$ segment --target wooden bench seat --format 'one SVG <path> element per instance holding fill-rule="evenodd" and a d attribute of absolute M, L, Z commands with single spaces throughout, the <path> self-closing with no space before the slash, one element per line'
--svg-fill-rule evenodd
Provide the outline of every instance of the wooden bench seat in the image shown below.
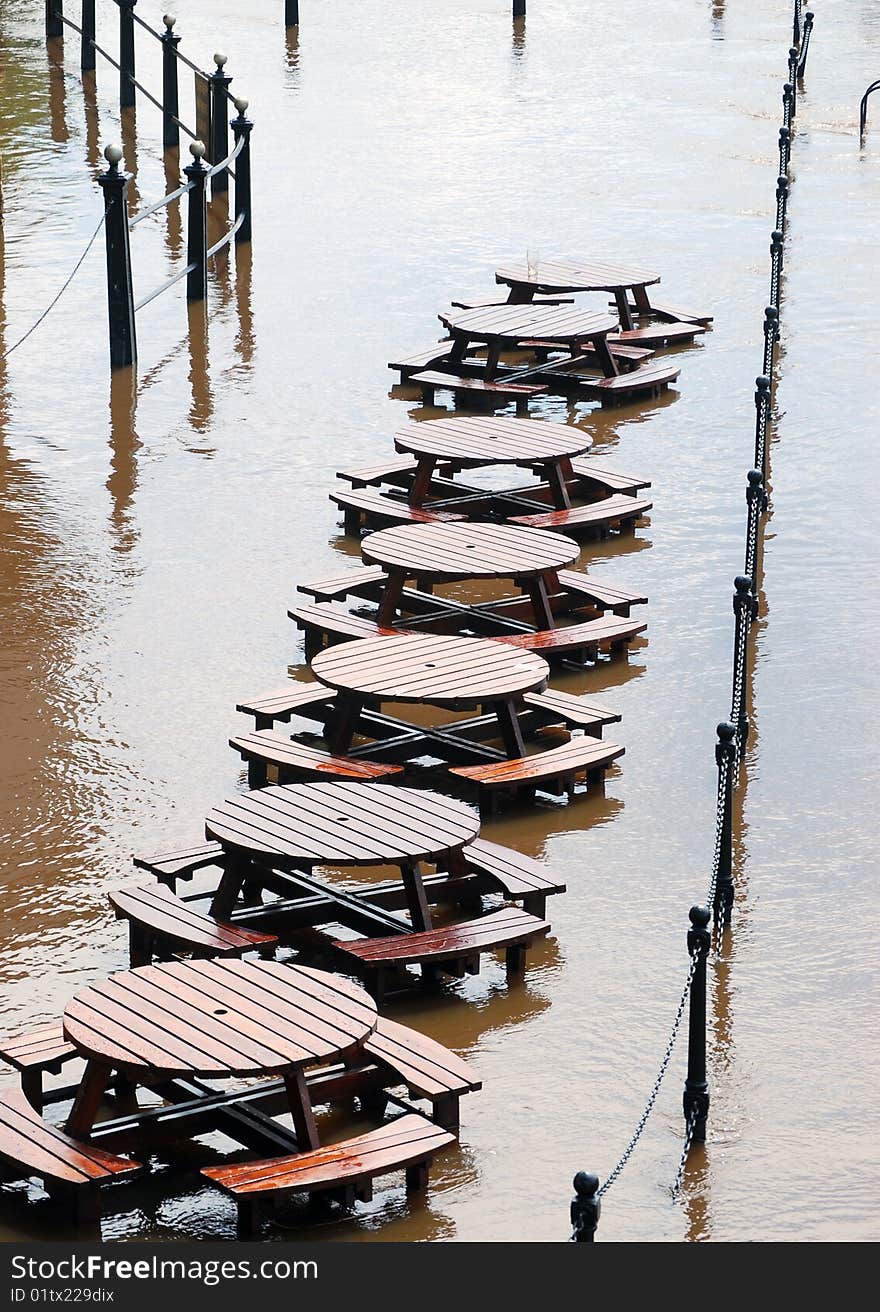
<path fill-rule="evenodd" d="M 245 952 L 256 950 L 261 957 L 272 959 L 279 942 L 275 935 L 253 931 L 220 921 L 187 905 L 173 892 L 161 885 L 146 887 L 133 887 L 111 891 L 108 896 L 117 918 L 128 920 L 130 936 L 130 964 L 133 968 L 149 964 L 155 959 L 167 959 L 175 950 L 182 949 L 200 957 L 241 957 Z"/>
<path fill-rule="evenodd" d="M 364 1054 L 389 1070 L 405 1084 L 411 1096 L 430 1100 L 432 1107 L 432 1119 L 444 1128 L 457 1133 L 460 1125 L 459 1102 L 462 1095 L 481 1089 L 482 1083 L 470 1066 L 453 1052 L 420 1032 L 380 1016 L 375 1030 L 363 1046 Z"/>
<path fill-rule="evenodd" d="M 609 335 L 608 340 L 609 344 L 640 345 L 656 348 L 693 340 L 694 337 L 705 332 L 706 328 L 698 324 L 679 321 L 667 321 L 659 320 L 636 328 Z"/>
<path fill-rule="evenodd" d="M 310 606 L 295 607 L 288 612 L 289 617 L 295 620 L 298 628 L 304 632 L 304 647 L 306 658 L 310 661 L 324 646 L 335 642 L 397 633 L 398 630 L 381 627 L 371 619 L 355 615 L 329 603 L 320 603 Z"/>
<path fill-rule="evenodd" d="M 382 764 L 330 753 L 324 750 L 301 744 L 270 730 L 262 730 L 231 738 L 228 743 L 248 764 L 248 781 L 251 788 L 264 787 L 268 781 L 268 767 L 273 766 L 277 771 L 279 784 L 304 779 L 379 781 L 402 773 L 402 767 Z"/>
<path fill-rule="evenodd" d="M 158 881 L 173 890 L 178 879 L 190 880 L 197 870 L 220 863 L 224 860 L 224 850 L 218 842 L 205 842 L 197 845 L 165 852 L 134 856 L 133 861 L 136 868 L 144 870 L 154 875 Z"/>
<path fill-rule="evenodd" d="M 284 686 L 245 700 L 237 704 L 236 710 L 254 717 L 256 729 L 271 728 L 275 722 L 288 723 L 295 715 L 324 722 L 336 696 L 333 690 L 315 682 L 301 682 L 291 679 Z"/>
<path fill-rule="evenodd" d="M 620 493 L 632 495 L 651 486 L 651 480 L 626 474 L 597 465 L 588 457 L 572 457 L 571 467 L 574 474 L 580 482 L 605 493 Z"/>
<path fill-rule="evenodd" d="M 347 570 L 340 574 L 323 580 L 298 584 L 297 591 L 314 598 L 318 601 L 327 601 L 352 595 L 374 597 L 378 596 L 387 580 L 387 575 L 383 567 L 377 566 L 360 566 Z"/>
<path fill-rule="evenodd" d="M 644 365 L 637 369 L 611 377 L 595 377 L 577 376 L 578 390 L 601 400 L 603 405 L 622 403 L 635 396 L 659 396 L 667 389 L 668 385 L 676 380 L 681 372 L 679 368 L 659 362 Z"/>
<path fill-rule="evenodd" d="M 594 737 L 601 738 L 604 725 L 621 721 L 620 714 L 588 701 L 584 697 L 549 688 L 541 693 L 526 693 L 523 700 L 526 707 L 539 713 L 543 727 L 560 724 L 568 728 L 582 730 Z"/>
<path fill-rule="evenodd" d="M 652 358 L 655 353 L 652 349 L 617 343 L 609 343 L 609 352 L 617 362 L 627 368 L 634 368 Z M 538 353 L 562 352 L 568 362 L 567 350 L 554 340 L 534 339 L 522 339 L 516 344 L 520 348 Z M 591 344 L 583 343 L 578 345 L 576 356 L 570 362 L 573 367 L 586 360 L 599 362 L 595 349 Z M 561 362 L 553 369 L 555 373 L 566 373 L 566 362 Z"/>
<path fill-rule="evenodd" d="M 43 1074 L 60 1074 L 64 1065 L 77 1057 L 77 1050 L 64 1037 L 62 1023 L 57 1021 L 6 1039 L 0 1045 L 0 1058 L 19 1072 L 21 1089 L 29 1104 L 39 1113 L 43 1107 Z"/>
<path fill-rule="evenodd" d="M 398 361 L 388 362 L 388 368 L 399 373 L 401 382 L 408 381 L 412 374 L 430 368 L 434 365 L 448 359 L 452 349 L 453 343 L 452 339 L 445 339 L 435 343 L 421 351 L 412 354 Z"/>
<path fill-rule="evenodd" d="M 546 935 L 550 928 L 549 923 L 516 907 L 505 907 L 500 910 L 468 922 L 403 935 L 336 942 L 332 945 L 365 976 L 367 986 L 379 1002 L 383 1000 L 391 974 L 410 964 L 420 964 L 424 975 L 430 975 L 434 966 L 450 974 L 478 973 L 480 953 L 504 948 L 508 974 L 512 976 L 523 972 L 527 948 L 535 938 Z"/>
<path fill-rule="evenodd" d="M 475 298 L 464 300 L 450 300 L 450 304 L 453 308 L 472 309 L 509 305 L 509 297 L 500 296 L 496 293 L 488 292 L 484 299 Z M 574 298 L 547 294 L 535 294 L 530 303 L 534 305 L 559 305 L 574 304 Z"/>
<path fill-rule="evenodd" d="M 647 628 L 647 621 L 636 621 L 608 616 L 602 616 L 595 619 L 569 626 L 535 632 L 496 636 L 494 640 L 537 652 L 546 659 L 556 656 L 568 659 L 576 656 L 584 660 L 597 660 L 600 651 L 623 651 L 632 639 Z"/>
<path fill-rule="evenodd" d="M 243 1235 L 254 1234 L 258 1228 L 261 1206 L 273 1198 L 298 1193 L 336 1191 L 344 1206 L 351 1207 L 356 1197 L 367 1201 L 371 1196 L 371 1182 L 378 1177 L 405 1169 L 407 1193 L 423 1190 L 427 1184 L 429 1163 L 438 1152 L 456 1141 L 456 1135 L 412 1111 L 365 1134 L 309 1152 L 259 1161 L 203 1169 L 201 1175 L 234 1197 L 237 1203 L 239 1232 Z"/>
<path fill-rule="evenodd" d="M 547 384 L 535 383 L 508 382 L 501 379 L 491 380 L 475 377 L 463 377 L 436 371 L 427 371 L 411 375 L 409 382 L 421 388 L 423 404 L 433 405 L 435 389 L 449 390 L 456 394 L 477 395 L 503 405 L 512 400 L 516 402 L 516 414 L 522 416 L 527 415 L 529 400 L 548 391 Z"/>
<path fill-rule="evenodd" d="M 139 1163 L 112 1154 L 72 1138 L 43 1120 L 20 1090 L 7 1090 L 0 1097 L 0 1162 L 14 1178 L 39 1177 L 48 1192 L 57 1195 L 66 1205 L 71 1205 L 77 1220 L 96 1220 L 99 1215 L 98 1186 L 118 1180 L 130 1178 L 143 1169 Z"/>
<path fill-rule="evenodd" d="M 569 509 L 547 511 L 511 517 L 508 522 L 537 528 L 556 529 L 567 533 L 573 531 L 592 531 L 603 535 L 615 528 L 634 531 L 635 521 L 652 508 L 653 504 L 650 500 L 620 494 Z"/>
<path fill-rule="evenodd" d="M 401 455 L 373 465 L 337 471 L 336 477 L 358 489 L 385 483 L 406 487 L 417 468 L 417 460 L 411 455 Z"/>
<path fill-rule="evenodd" d="M 459 522 L 467 517 L 461 514 L 450 512 L 432 512 L 411 507 L 404 500 L 396 500 L 369 489 L 351 490 L 352 491 L 330 493 L 330 499 L 343 510 L 345 533 L 356 535 L 362 526 L 375 524 Z"/>
<path fill-rule="evenodd" d="M 651 306 L 651 314 L 657 318 L 662 320 L 683 322 L 689 324 L 698 324 L 706 328 L 713 323 L 713 316 L 694 313 L 685 309 L 667 304 L 659 304 L 652 301 Z M 645 315 L 635 303 L 630 303 L 630 312 L 636 317 Z M 617 305 L 614 301 L 610 305 Z"/>
<path fill-rule="evenodd" d="M 477 786 L 481 814 L 493 814 L 496 808 L 499 795 L 506 793 L 515 797 L 525 792 L 531 795 L 539 786 L 545 788 L 552 784 L 557 793 L 573 794 L 577 778 L 584 775 L 588 784 L 600 780 L 609 766 L 626 752 L 622 745 L 601 741 L 589 736 L 571 738 L 567 743 L 529 756 L 485 765 L 452 767 L 450 774 Z"/>
<path fill-rule="evenodd" d="M 536 861 L 524 854 L 484 839 L 476 839 L 463 850 L 463 857 L 468 868 L 489 878 L 512 900 L 521 900 L 525 911 L 540 918 L 544 918 L 547 896 L 565 892 L 566 886 L 548 875 L 544 868 Z"/>
<path fill-rule="evenodd" d="M 600 583 L 590 576 L 577 571 L 559 570 L 557 576 L 560 586 L 571 596 L 582 599 L 586 602 L 603 611 L 607 610 L 618 616 L 628 617 L 632 605 L 647 604 L 648 599 L 646 595 Z"/>

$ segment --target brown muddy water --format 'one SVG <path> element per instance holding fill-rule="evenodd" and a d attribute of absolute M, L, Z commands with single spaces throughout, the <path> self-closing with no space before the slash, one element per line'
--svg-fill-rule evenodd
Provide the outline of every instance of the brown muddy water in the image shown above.
<path fill-rule="evenodd" d="M 684 972 L 687 907 L 705 894 L 714 830 L 714 726 L 729 707 L 732 578 L 740 570 L 753 413 L 791 5 L 785 0 L 596 0 L 589 5 L 533 0 L 525 31 L 512 32 L 507 0 L 308 4 L 298 41 L 284 38 L 280 5 L 191 0 L 177 8 L 184 51 L 204 66 L 219 46 L 254 119 L 254 246 L 213 271 L 206 318 L 175 289 L 140 313 L 138 375 L 109 377 L 101 241 L 45 324 L 0 367 L 0 517 L 3 629 L 0 969 L 8 1030 L 55 1017 L 75 988 L 124 964 L 124 936 L 107 909 L 106 889 L 130 878 L 132 850 L 199 836 L 205 810 L 244 782 L 227 744 L 237 698 L 273 684 L 302 654 L 286 609 L 297 581 L 335 570 L 355 546 L 342 540 L 328 496 L 338 466 L 381 459 L 413 403 L 390 397 L 386 360 L 432 341 L 450 294 L 482 292 L 502 257 L 594 252 L 660 269 L 669 299 L 715 312 L 716 329 L 680 359 L 680 387 L 662 402 L 607 412 L 550 398 L 535 413 L 583 426 L 606 462 L 653 478 L 654 512 L 636 539 L 586 546 L 581 564 L 650 595 L 648 635 L 626 662 L 561 680 L 620 709 L 626 756 L 601 797 L 493 822 L 489 835 L 538 857 L 569 884 L 551 903 L 552 937 L 534 953 L 525 984 L 508 991 L 499 964 L 438 996 L 390 1008 L 472 1059 L 485 1087 L 464 1102 L 461 1147 L 439 1161 L 427 1201 L 410 1205 L 394 1180 L 350 1221 L 270 1233 L 275 1239 L 564 1241 L 573 1171 L 609 1172 L 637 1120 L 659 1064 Z M 880 116 L 863 152 L 855 135 L 858 97 L 880 70 L 880 9 L 873 0 L 820 1 L 794 152 L 778 409 L 747 789 L 736 820 L 737 908 L 727 959 L 712 967 L 710 1143 L 692 1158 L 679 1203 L 669 1193 L 681 1146 L 682 1046 L 637 1153 L 604 1202 L 602 1241 L 876 1239 L 878 1194 L 876 994 L 877 390 Z M 71 270 L 101 214 L 95 175 L 104 144 L 123 139 L 136 209 L 168 190 L 156 112 L 146 101 L 120 124 L 112 69 L 83 89 L 74 37 L 45 51 L 41 5 L 2 0 L 2 149 L 6 215 L 0 331 L 4 351 L 29 327 Z M 213 1141 L 111 1201 L 107 1239 L 232 1238 L 232 1208 L 198 1181 Z M 181 217 L 174 211 L 139 226 L 132 238 L 137 297 L 184 264 Z M 0 1237 L 57 1237 L 57 1214 L 17 1197 L 1 1204 Z M 156 55 L 138 33 L 139 73 L 158 89 Z M 115 48 L 115 7 L 99 0 L 99 33 Z M 159 23 L 161 6 L 141 3 L 144 18 Z"/>

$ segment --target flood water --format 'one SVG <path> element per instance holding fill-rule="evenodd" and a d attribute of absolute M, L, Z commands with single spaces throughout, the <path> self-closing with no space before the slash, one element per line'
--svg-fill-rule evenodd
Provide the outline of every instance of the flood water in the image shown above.
<path fill-rule="evenodd" d="M 485 1087 L 463 1101 L 461 1147 L 438 1160 L 426 1201 L 410 1204 L 394 1177 L 351 1220 L 266 1234 L 273 1239 L 564 1241 L 573 1171 L 609 1172 L 638 1119 L 658 1067 L 684 977 L 687 908 L 706 895 L 714 825 L 714 726 L 729 710 L 733 577 L 742 567 L 745 474 L 752 461 L 754 376 L 758 371 L 791 6 L 787 0 L 682 0 L 673 7 L 658 0 L 533 0 L 525 29 L 512 30 L 507 0 L 444 0 L 443 5 L 302 1 L 299 40 L 284 37 L 281 1 L 188 0 L 177 8 L 183 51 L 204 67 L 220 47 L 253 119 L 254 246 L 216 264 L 204 310 L 187 310 L 182 283 L 138 314 L 139 368 L 109 377 L 102 236 L 39 331 L 0 365 L 0 528 L 3 608 L 0 970 L 7 1032 L 56 1017 L 76 988 L 125 964 L 125 937 L 106 904 L 106 890 L 131 878 L 131 852 L 200 838 L 205 811 L 245 782 L 226 740 L 240 726 L 235 701 L 276 684 L 303 655 L 287 610 L 298 581 L 334 573 L 354 553 L 327 498 L 337 467 L 380 460 L 415 402 L 391 396 L 387 362 L 437 339 L 437 309 L 491 287 L 494 266 L 513 256 L 594 254 L 661 270 L 665 299 L 715 313 L 714 331 L 677 355 L 682 378 L 663 401 L 607 411 L 550 397 L 533 413 L 583 426 L 606 463 L 653 479 L 651 523 L 634 537 L 585 547 L 581 566 L 650 595 L 649 630 L 626 661 L 556 680 L 619 709 L 626 754 L 601 796 L 507 815 L 485 831 L 541 860 L 569 886 L 548 904 L 553 935 L 532 952 L 525 983 L 508 990 L 499 963 L 439 994 L 387 1008 L 472 1059 Z M 865 1240 L 878 1237 L 876 812 L 878 623 L 876 310 L 879 290 L 880 100 L 864 151 L 857 141 L 858 97 L 880 70 L 880 10 L 873 0 L 820 1 L 794 147 L 772 487 L 746 787 L 736 812 L 736 918 L 724 960 L 711 966 L 711 1130 L 705 1152 L 693 1153 L 680 1201 L 670 1199 L 682 1138 L 683 1042 L 638 1150 L 603 1204 L 602 1241 Z M 163 161 L 159 117 L 147 101 L 120 121 L 113 69 L 82 86 L 76 37 L 44 46 L 41 5 L 3 0 L 0 115 L 5 215 L 0 351 L 19 339 L 66 279 L 102 214 L 95 176 L 104 145 L 124 141 L 134 210 L 176 186 L 177 157 Z M 233 1208 L 197 1176 L 210 1144 L 109 1200 L 103 1235 L 115 1240 L 233 1237 Z M 185 264 L 183 216 L 173 207 L 132 233 L 136 299 Z M 57 1213 L 17 1197 L 0 1204 L 0 1238 L 58 1237 Z M 139 75 L 156 92 L 162 83 L 153 43 L 138 32 Z M 98 0 L 98 41 L 116 51 L 116 7 Z M 160 6 L 141 2 L 144 19 L 160 25 Z"/>

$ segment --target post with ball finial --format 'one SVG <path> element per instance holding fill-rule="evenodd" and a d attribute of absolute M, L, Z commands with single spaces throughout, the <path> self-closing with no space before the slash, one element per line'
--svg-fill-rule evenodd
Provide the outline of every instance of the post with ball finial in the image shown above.
<path fill-rule="evenodd" d="M 228 59 L 225 54 L 218 52 L 214 54 L 215 72 L 209 77 L 211 106 L 211 137 L 208 157 L 214 165 L 225 159 L 229 152 L 228 147 L 227 90 L 233 78 L 223 72 Z M 228 171 L 224 167 L 211 176 L 212 197 L 228 190 Z"/>
<path fill-rule="evenodd" d="M 575 1176 L 573 1182 L 575 1193 L 570 1206 L 570 1216 L 573 1242 L 593 1242 L 601 1211 L 601 1202 L 598 1195 L 599 1179 L 596 1175 L 580 1170 Z"/>
<path fill-rule="evenodd" d="M 103 153 L 109 168 L 98 177 L 104 200 L 110 355 L 112 368 L 132 365 L 137 357 L 135 319 L 128 222 L 127 191 L 130 175 L 119 169 L 124 153 L 119 145 L 110 144 Z"/>
<path fill-rule="evenodd" d="M 690 924 L 687 936 L 687 949 L 694 966 L 689 993 L 688 1064 L 683 1099 L 683 1106 L 686 1129 L 692 1143 L 704 1143 L 706 1136 L 706 1126 L 710 1103 L 706 1055 L 707 959 L 711 943 L 711 934 L 708 928 L 711 912 L 708 906 L 691 907 L 689 916 Z"/>
<path fill-rule="evenodd" d="M 177 17 L 167 12 L 163 17 L 165 28 L 161 36 L 163 68 L 163 147 L 168 148 L 179 147 L 179 100 L 177 47 L 181 38 L 173 31 Z"/>
<path fill-rule="evenodd" d="M 728 722 L 722 722 L 717 727 L 717 741 L 715 749 L 715 756 L 718 769 L 718 801 L 720 810 L 719 861 L 714 902 L 714 910 L 716 922 L 723 925 L 729 922 L 734 896 L 732 849 L 732 835 L 734 775 L 737 761 L 736 726 Z"/>
<path fill-rule="evenodd" d="M 206 181 L 208 170 L 204 162 L 205 146 L 199 139 L 190 143 L 189 149 L 192 156 L 192 163 L 183 170 L 192 185 L 188 195 L 188 227 L 187 260 L 189 271 L 187 277 L 187 300 L 203 300 L 206 294 L 207 276 L 207 227 L 206 204 Z"/>
<path fill-rule="evenodd" d="M 237 220 L 241 215 L 241 222 L 236 232 L 235 240 L 237 244 L 250 241 L 252 233 L 251 222 L 251 188 L 250 137 L 253 125 L 246 115 L 248 104 L 246 99 L 239 97 L 234 102 L 238 115 L 230 122 L 236 145 L 244 138 L 242 146 L 236 160 L 235 171 L 235 182 L 234 213 Z"/>

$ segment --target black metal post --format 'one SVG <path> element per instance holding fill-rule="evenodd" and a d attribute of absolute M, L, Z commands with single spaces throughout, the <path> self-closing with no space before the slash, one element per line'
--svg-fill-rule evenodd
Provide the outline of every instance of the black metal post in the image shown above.
<path fill-rule="evenodd" d="M 570 1216 L 574 1242 L 593 1242 L 601 1211 L 601 1202 L 597 1195 L 600 1180 L 596 1175 L 581 1171 L 574 1176 L 573 1184 L 575 1195 L 570 1204 Z"/>
<path fill-rule="evenodd" d="M 814 19 L 814 15 L 811 11 L 807 11 L 804 20 L 804 26 L 802 39 L 800 43 L 800 51 L 797 69 L 798 78 L 802 80 L 804 76 L 805 72 L 810 40 Z"/>
<path fill-rule="evenodd" d="M 519 18 L 524 18 L 526 15 L 526 0 L 512 0 L 512 16 L 514 19 Z"/>
<path fill-rule="evenodd" d="M 710 908 L 703 906 L 693 906 L 689 912 L 690 926 L 687 936 L 687 949 L 690 957 L 698 956 L 690 988 L 689 1006 L 688 1059 L 687 1075 L 684 1088 L 683 1105 L 686 1127 L 692 1127 L 691 1142 L 704 1143 L 706 1136 L 706 1126 L 710 1103 L 706 1058 L 706 963 L 711 943 L 711 935 L 707 927 L 711 917 Z"/>
<path fill-rule="evenodd" d="M 764 313 L 764 323 L 763 375 L 772 381 L 774 370 L 774 348 L 778 333 L 778 310 L 773 306 L 766 306 Z"/>
<path fill-rule="evenodd" d="M 211 140 L 208 154 L 212 164 L 216 164 L 225 159 L 229 152 L 228 144 L 227 89 L 233 78 L 223 72 L 228 57 L 224 54 L 214 53 L 215 71 L 209 79 L 211 102 Z M 228 171 L 224 168 L 213 174 L 211 180 L 212 196 L 228 191 Z"/>
<path fill-rule="evenodd" d="M 64 29 L 63 18 L 63 0 L 45 0 L 45 31 L 47 39 L 63 36 Z"/>
<path fill-rule="evenodd" d="M 253 124 L 246 116 L 248 101 L 242 98 L 237 98 L 234 103 L 238 112 L 231 124 L 236 146 L 242 136 L 245 142 L 235 162 L 235 181 L 234 212 L 236 220 L 239 215 L 243 215 L 242 222 L 236 233 L 235 240 L 237 244 L 249 242 L 252 236 L 251 219 L 251 178 L 250 155 L 250 136 Z"/>
<path fill-rule="evenodd" d="M 771 233 L 770 251 L 771 255 L 771 289 L 770 302 L 778 312 L 780 293 L 780 285 L 783 263 L 784 238 L 782 232 L 777 229 Z"/>
<path fill-rule="evenodd" d="M 747 646 L 750 625 L 756 614 L 754 602 L 752 578 L 741 574 L 734 581 L 733 607 L 735 618 L 735 641 L 733 687 L 733 704 L 736 721 L 738 753 L 741 760 L 747 746 L 750 729 L 747 708 L 747 683 L 748 677 Z M 738 691 L 738 671 L 741 671 L 742 682 Z"/>
<path fill-rule="evenodd" d="M 285 0 L 285 23 L 286 27 L 299 26 L 299 19 L 298 0 Z"/>
<path fill-rule="evenodd" d="M 779 173 L 783 174 L 787 173 L 790 159 L 790 142 L 791 136 L 789 127 L 783 125 L 779 131 Z"/>
<path fill-rule="evenodd" d="M 778 230 L 784 231 L 786 223 L 786 217 L 787 203 L 789 188 L 789 182 L 787 176 L 781 174 L 777 180 L 776 192 L 777 210 L 776 226 Z"/>
<path fill-rule="evenodd" d="M 187 277 L 187 300 L 203 300 L 206 294 L 207 276 L 207 227 L 206 204 L 206 181 L 208 170 L 203 160 L 205 148 L 203 142 L 195 141 L 189 144 L 193 162 L 183 170 L 186 176 L 194 185 L 188 194 L 188 223 L 187 264 L 193 266 Z"/>
<path fill-rule="evenodd" d="M 96 70 L 96 58 L 94 43 L 96 31 L 95 20 L 95 0 L 82 0 L 81 17 L 81 68 L 83 72 Z"/>
<path fill-rule="evenodd" d="M 767 430 L 769 417 L 771 384 L 769 377 L 761 375 L 756 380 L 755 402 L 756 412 L 755 452 L 754 466 L 760 469 L 763 477 L 766 482 L 768 470 Z"/>
<path fill-rule="evenodd" d="M 177 120 L 179 115 L 178 68 L 176 50 L 181 37 L 173 31 L 176 20 L 174 16 L 166 14 L 163 19 L 166 30 L 161 34 L 163 65 L 163 144 L 166 148 L 179 146 L 179 128 Z"/>
<path fill-rule="evenodd" d="M 794 112 L 794 95 L 791 83 L 787 81 L 783 86 L 783 121 L 786 126 L 791 129 Z"/>
<path fill-rule="evenodd" d="M 799 46 L 801 33 L 800 13 L 801 5 L 800 0 L 794 0 L 793 9 L 793 45 Z"/>
<path fill-rule="evenodd" d="M 745 560 L 745 573 L 751 578 L 751 589 L 754 602 L 753 619 L 757 617 L 758 609 L 757 596 L 761 573 L 761 555 L 762 537 L 760 529 L 760 520 L 767 508 L 768 499 L 761 470 L 755 468 L 748 472 L 746 494 L 748 527 Z"/>
<path fill-rule="evenodd" d="M 134 84 L 135 70 L 135 45 L 133 11 L 137 0 L 117 0 L 120 17 L 120 108 L 134 106 L 136 98 L 136 89 Z"/>
<path fill-rule="evenodd" d="M 118 167 L 123 153 L 119 145 L 109 145 L 103 152 L 109 168 L 97 178 L 104 197 L 110 352 L 111 368 L 133 365 L 137 357 L 134 302 L 129 241 L 128 213 L 126 194 L 131 175 L 121 171 Z"/>
<path fill-rule="evenodd" d="M 713 908 L 716 921 L 723 924 L 729 920 L 734 896 L 732 861 L 732 806 L 734 779 L 734 768 L 737 756 L 736 727 L 727 721 L 717 725 L 717 742 L 715 752 L 718 774 L 719 797 L 722 805 L 722 820 L 718 875 Z"/>
<path fill-rule="evenodd" d="M 799 57 L 799 50 L 795 45 L 789 48 L 788 61 L 788 83 L 791 87 L 791 114 L 793 119 L 796 115 L 797 101 L 797 95 L 796 86 Z"/>

